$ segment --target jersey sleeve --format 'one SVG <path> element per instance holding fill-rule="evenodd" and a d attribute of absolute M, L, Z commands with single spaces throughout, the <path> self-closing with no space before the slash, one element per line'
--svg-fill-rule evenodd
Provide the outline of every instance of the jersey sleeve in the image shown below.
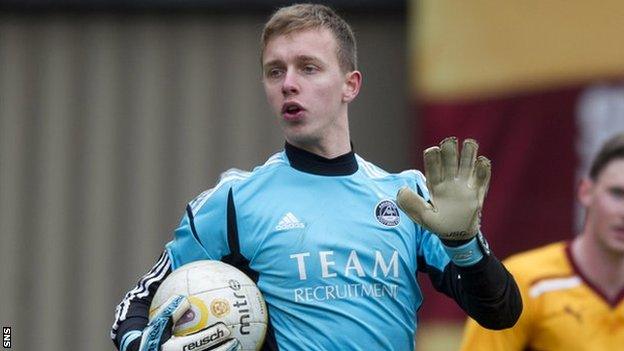
<path fill-rule="evenodd" d="M 511 327 L 517 322 L 523 308 L 521 296 L 514 278 L 494 255 L 487 255 L 474 265 L 462 267 L 455 264 L 450 260 L 437 236 L 422 229 L 421 242 L 418 251 L 418 270 L 428 274 L 434 288 L 453 299 L 468 315 L 476 320 L 484 327 L 498 330 Z"/>
<path fill-rule="evenodd" d="M 521 351 L 525 350 L 529 347 L 530 331 L 532 323 L 533 309 L 530 298 L 528 300 L 528 283 L 517 269 L 514 270 L 513 266 L 508 266 L 516 279 L 524 304 L 523 310 L 516 324 L 512 328 L 501 330 L 493 330 L 487 329 L 479 325 L 474 319 L 468 318 L 465 326 L 460 349 L 462 351 L 483 350 L 500 351 Z"/>
<path fill-rule="evenodd" d="M 522 309 L 522 301 L 516 284 L 513 277 L 496 257 L 488 253 L 481 258 L 477 263 L 467 266 L 458 266 L 449 257 L 447 251 L 438 236 L 415 223 L 416 229 L 417 259 L 418 271 L 428 274 L 434 288 L 453 299 L 469 316 L 475 318 L 480 324 L 492 329 L 501 329 L 510 327 L 515 324 Z M 425 176 L 416 170 L 413 184 L 411 185 L 416 192 L 427 201 L 431 200 L 426 184 Z"/>
<path fill-rule="evenodd" d="M 166 246 L 172 261 L 172 268 L 175 269 L 187 263 L 203 259 L 218 260 L 229 253 L 227 237 L 227 208 L 228 196 L 232 183 L 227 180 L 222 180 L 213 188 L 201 194 L 187 205 L 185 213 L 179 225 L 174 232 L 174 238 Z"/>
<path fill-rule="evenodd" d="M 202 193 L 188 204 L 172 240 L 166 244 L 166 248 L 150 271 L 140 278 L 136 286 L 125 295 L 122 301 L 117 307 L 114 324 L 111 330 L 111 337 L 116 347 L 121 350 L 134 350 L 138 347 L 136 335 L 140 331 L 144 329 L 148 322 L 149 307 L 156 291 L 164 279 L 174 270 L 185 264 L 195 261 L 205 259 L 218 260 L 229 253 L 227 234 L 228 198 L 235 180 L 224 173 L 219 183 L 213 188 Z"/>
<path fill-rule="evenodd" d="M 111 329 L 110 336 L 116 347 L 120 350 L 134 350 L 138 347 L 136 337 L 133 341 L 128 337 L 134 331 L 139 331 L 145 328 L 148 322 L 149 308 L 153 297 L 156 291 L 162 282 L 171 272 L 171 261 L 167 252 L 163 251 L 152 268 L 144 275 L 140 278 L 134 288 L 126 293 L 123 299 L 116 308 L 115 319 Z"/>

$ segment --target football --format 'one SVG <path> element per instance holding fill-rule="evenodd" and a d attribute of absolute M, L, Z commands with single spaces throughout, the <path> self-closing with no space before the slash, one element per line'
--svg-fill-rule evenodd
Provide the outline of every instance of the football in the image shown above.
<path fill-rule="evenodd" d="M 221 321 L 230 329 L 232 337 L 238 339 L 244 351 L 250 351 L 261 350 L 267 327 L 267 308 L 263 297 L 255 283 L 241 271 L 234 267 L 220 261 L 203 260 L 190 263 L 180 267 L 172 272 L 162 283 L 155 294 L 150 307 L 150 321 L 157 309 L 173 295 L 183 295 L 188 297 L 191 307 L 174 326 L 173 336 L 182 336 L 192 334 Z"/>

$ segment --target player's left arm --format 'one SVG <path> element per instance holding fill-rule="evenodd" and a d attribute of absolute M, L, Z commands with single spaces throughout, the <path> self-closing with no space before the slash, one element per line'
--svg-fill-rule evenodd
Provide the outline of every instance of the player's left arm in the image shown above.
<path fill-rule="evenodd" d="M 467 314 L 485 328 L 498 330 L 512 327 L 517 321 L 522 311 L 522 300 L 515 280 L 498 259 L 490 253 L 483 253 L 482 257 L 477 263 L 466 266 L 459 265 L 451 260 L 441 268 L 423 262 L 419 269 L 428 273 L 433 286 L 439 291 L 454 299 Z"/>
<path fill-rule="evenodd" d="M 465 326 L 459 351 L 487 350 L 490 351 L 521 351 L 533 348 L 531 335 L 535 335 L 535 331 L 539 329 L 539 306 L 534 299 L 529 298 L 529 290 L 536 277 L 527 272 L 522 262 L 517 260 L 508 260 L 504 262 L 506 268 L 511 272 L 514 277 L 516 282 L 519 287 L 523 302 L 523 308 L 522 313 L 519 319 L 513 327 L 503 330 L 491 330 L 484 328 L 472 319 L 468 318 Z"/>
<path fill-rule="evenodd" d="M 457 138 L 451 137 L 443 140 L 439 146 L 428 148 L 424 153 L 424 163 L 429 200 L 417 194 L 406 187 L 400 189 L 397 195 L 397 203 L 406 214 L 423 228 L 425 245 L 432 253 L 442 248 L 451 261 L 443 264 L 435 264 L 428 262 L 425 255 L 419 265 L 419 269 L 428 273 L 436 289 L 455 299 L 462 309 L 483 326 L 493 329 L 500 329 L 512 327 L 519 317 L 522 310 L 522 302 L 518 288 L 512 276 L 496 257 L 492 255 L 480 231 L 481 208 L 489 185 L 491 169 L 489 160 L 482 156 L 477 157 L 478 146 L 475 140 L 465 139 L 460 156 L 458 152 Z"/>

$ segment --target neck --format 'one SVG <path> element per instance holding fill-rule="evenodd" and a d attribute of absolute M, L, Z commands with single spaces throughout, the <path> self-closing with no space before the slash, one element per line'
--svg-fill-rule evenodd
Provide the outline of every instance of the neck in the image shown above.
<path fill-rule="evenodd" d="M 353 151 L 344 154 L 334 158 L 329 159 L 296 147 L 287 142 L 285 145 L 285 152 L 292 167 L 302 172 L 318 175 L 327 176 L 345 176 L 354 174 L 358 169 L 358 164 Z"/>
<path fill-rule="evenodd" d="M 311 136 L 297 140 L 286 136 L 286 141 L 296 147 L 325 158 L 330 159 L 343 155 L 351 151 L 350 133 L 346 107 L 345 110 L 341 113 L 341 117 L 335 119 L 334 123 L 326 126 L 319 136 Z"/>
<path fill-rule="evenodd" d="M 571 252 L 578 267 L 584 275 L 611 300 L 617 298 L 624 288 L 624 255 L 613 252 L 604 248 L 590 233 L 584 232 L 573 240 Z"/>
<path fill-rule="evenodd" d="M 351 145 L 348 138 L 345 140 L 341 141 L 338 143 L 323 143 L 313 142 L 309 143 L 287 140 L 290 144 L 296 147 L 314 154 L 328 159 L 332 159 L 350 152 L 351 150 Z"/>

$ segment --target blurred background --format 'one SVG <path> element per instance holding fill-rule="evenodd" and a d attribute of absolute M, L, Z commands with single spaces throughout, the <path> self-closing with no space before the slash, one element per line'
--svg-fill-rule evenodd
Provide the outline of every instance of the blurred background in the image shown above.
<path fill-rule="evenodd" d="M 153 262 L 169 239 L 188 201 L 214 185 L 220 173 L 230 167 L 250 169 L 283 146 L 282 136 L 263 96 L 259 60 L 259 34 L 268 15 L 288 1 L 166 0 L 36 0 L 22 1 L 0 0 L 0 325 L 12 327 L 14 350 L 113 350 L 108 335 L 116 304 Z M 332 6 L 351 23 L 357 38 L 364 87 L 350 111 L 352 137 L 356 152 L 392 172 L 420 166 L 422 150 L 449 135 L 477 138 L 482 152 L 493 161 L 493 179 L 483 215 L 484 231 L 499 258 L 552 241 L 572 238 L 583 216 L 574 203 L 575 186 L 601 141 L 624 127 L 624 3 L 617 1 L 525 1 L 521 2 L 428 0 L 397 1 L 322 1 Z M 447 298 L 432 291 L 425 276 L 420 278 L 425 290 L 425 306 L 420 310 L 419 351 L 456 350 L 464 316 Z"/>

